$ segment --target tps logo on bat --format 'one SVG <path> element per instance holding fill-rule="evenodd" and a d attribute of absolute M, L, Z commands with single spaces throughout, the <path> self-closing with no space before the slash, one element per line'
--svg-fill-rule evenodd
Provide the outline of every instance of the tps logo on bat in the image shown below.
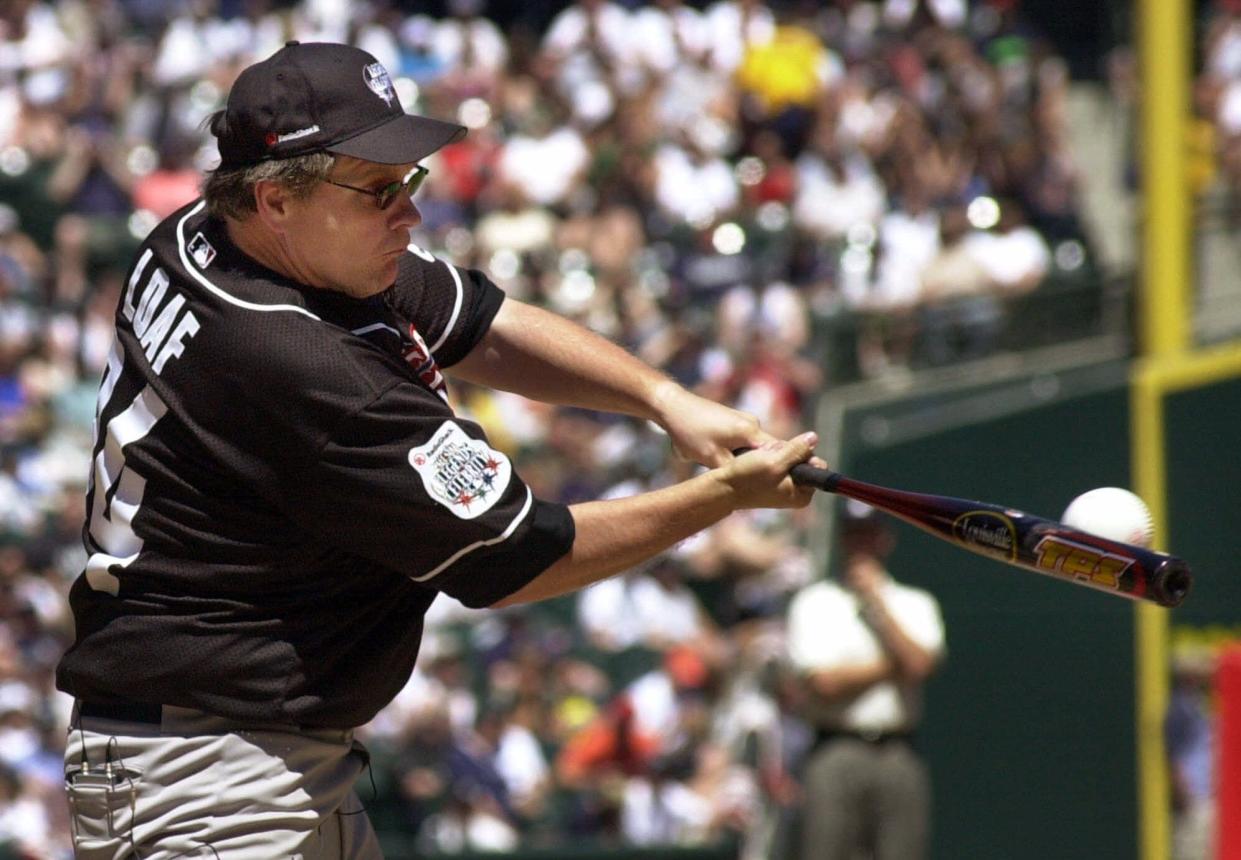
<path fill-rule="evenodd" d="M 1050 572 L 1057 573 L 1068 578 L 1082 580 L 1113 589 L 1119 588 L 1120 577 L 1133 563 L 1133 559 L 1107 552 L 1088 545 L 1078 543 L 1059 537 L 1049 535 L 1042 538 L 1035 547 L 1038 566 Z"/>
<path fill-rule="evenodd" d="M 957 539 L 988 554 L 1001 556 L 1011 561 L 1017 558 L 1017 544 L 1015 528 L 1011 520 L 1004 516 L 993 512 L 978 510 L 965 513 L 957 517 L 953 522 L 953 531 Z"/>

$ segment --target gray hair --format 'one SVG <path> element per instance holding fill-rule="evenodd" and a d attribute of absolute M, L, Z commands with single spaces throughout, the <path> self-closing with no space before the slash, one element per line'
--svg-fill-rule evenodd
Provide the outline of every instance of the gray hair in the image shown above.
<path fill-rule="evenodd" d="M 219 168 L 208 172 L 202 191 L 209 214 L 215 217 L 241 219 L 258 211 L 253 192 L 259 181 L 272 181 L 280 184 L 296 198 L 304 198 L 310 194 L 316 185 L 326 179 L 334 163 L 334 155 L 324 152 L 314 152 L 305 155 L 284 159 L 263 161 L 256 164 L 233 168 Z"/>

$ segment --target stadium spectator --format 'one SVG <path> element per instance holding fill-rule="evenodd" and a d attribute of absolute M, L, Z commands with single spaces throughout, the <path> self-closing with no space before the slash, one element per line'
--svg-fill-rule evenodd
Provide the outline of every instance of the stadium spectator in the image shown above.
<path fill-rule="evenodd" d="M 1003 310 L 992 275 L 985 265 L 965 208 L 958 206 L 943 210 L 940 222 L 940 248 L 922 273 L 922 303 L 919 325 L 921 336 L 921 357 L 927 364 L 938 365 L 991 353 L 1001 332 Z"/>
<path fill-rule="evenodd" d="M 1169 764 L 1172 813 L 1172 857 L 1176 860 L 1204 860 L 1215 855 L 1216 754 L 1217 746 L 1214 714 L 1210 701 L 1217 661 L 1209 649 L 1198 646 L 1181 646 L 1174 650 L 1171 669 L 1171 690 L 1164 722 L 1164 735 Z"/>
<path fill-rule="evenodd" d="M 846 518 L 842 538 L 844 553 L 841 581 L 818 581 L 798 593 L 789 609 L 789 659 L 804 683 L 806 715 L 816 730 L 816 742 L 805 763 L 800 857 L 845 860 L 863 853 L 881 860 L 918 860 L 928 855 L 931 816 L 929 775 L 913 740 L 921 718 L 923 685 L 944 656 L 944 632 L 938 604 L 928 592 L 896 582 L 883 565 L 895 542 L 890 528 L 872 511 Z"/>

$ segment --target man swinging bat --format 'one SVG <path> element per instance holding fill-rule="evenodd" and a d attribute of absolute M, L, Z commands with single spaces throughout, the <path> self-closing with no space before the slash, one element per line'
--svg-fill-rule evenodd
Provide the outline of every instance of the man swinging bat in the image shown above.
<path fill-rule="evenodd" d="M 410 245 L 409 234 L 421 219 L 412 199 L 427 171 L 419 162 L 464 133 L 463 127 L 404 113 L 384 67 L 366 52 L 345 45 L 292 43 L 242 72 L 211 126 L 222 156 L 200 199 L 168 217 L 145 241 L 128 273 L 116 316 L 116 338 L 98 397 L 84 539 L 89 558 L 70 595 L 77 638 L 58 666 L 57 685 L 77 699 L 64 761 L 76 852 L 81 858 L 379 858 L 377 839 L 351 789 L 367 757 L 352 735 L 405 685 L 418 653 L 424 613 L 441 590 L 474 607 L 522 603 L 563 594 L 635 565 L 743 507 L 804 507 L 814 493 L 789 479 L 790 467 L 810 460 L 815 435 L 775 440 L 750 416 L 696 397 L 596 335 L 504 295 L 482 273 L 458 269 Z M 636 497 L 566 506 L 537 498 L 477 425 L 454 414 L 445 394 L 444 373 L 537 399 L 646 418 L 663 427 L 680 453 L 712 468 L 687 481 Z"/>

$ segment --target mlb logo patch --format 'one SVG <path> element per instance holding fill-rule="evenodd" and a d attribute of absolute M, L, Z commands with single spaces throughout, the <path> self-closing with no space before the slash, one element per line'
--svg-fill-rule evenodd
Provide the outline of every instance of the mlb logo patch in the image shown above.
<path fill-rule="evenodd" d="M 206 269 L 215 258 L 217 252 L 200 231 L 192 238 L 187 247 L 189 255 L 201 269 Z"/>
<path fill-rule="evenodd" d="M 364 80 L 369 89 L 384 100 L 387 105 L 391 106 L 396 97 L 393 85 L 388 73 L 381 63 L 375 62 L 364 67 Z"/>
<path fill-rule="evenodd" d="M 472 438 L 454 421 L 448 420 L 439 427 L 428 442 L 410 449 L 407 459 L 421 479 L 428 495 L 462 519 L 474 519 L 494 506 L 503 494 L 512 476 L 511 463 L 505 455 L 490 448 L 485 441 Z"/>

